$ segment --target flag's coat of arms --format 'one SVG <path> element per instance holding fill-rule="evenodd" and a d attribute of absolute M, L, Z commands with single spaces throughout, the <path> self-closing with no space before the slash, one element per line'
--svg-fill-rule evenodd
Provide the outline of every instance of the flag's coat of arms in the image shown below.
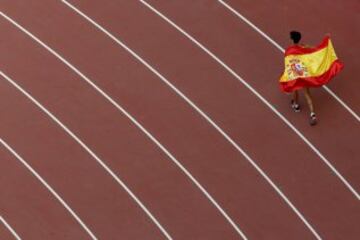
<path fill-rule="evenodd" d="M 286 70 L 289 79 L 300 77 L 304 77 L 308 76 L 308 72 L 306 67 L 303 62 L 296 58 L 292 58 L 294 59 L 290 59 L 288 64 L 286 64 Z"/>

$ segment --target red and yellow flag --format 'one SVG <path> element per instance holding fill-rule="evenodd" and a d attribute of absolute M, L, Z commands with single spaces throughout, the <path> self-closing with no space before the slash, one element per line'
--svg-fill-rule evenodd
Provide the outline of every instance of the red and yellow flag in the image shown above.
<path fill-rule="evenodd" d="M 332 77 L 342 70 L 343 64 L 338 60 L 330 38 L 327 36 L 317 47 L 311 48 L 307 48 L 296 45 L 289 47 L 285 52 L 285 69 L 280 79 L 280 87 L 282 91 L 289 92 L 306 87 L 319 87 L 329 82 Z"/>

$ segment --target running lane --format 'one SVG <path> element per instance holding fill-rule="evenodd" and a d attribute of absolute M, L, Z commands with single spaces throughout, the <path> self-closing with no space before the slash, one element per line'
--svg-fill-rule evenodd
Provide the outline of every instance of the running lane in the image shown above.
<path fill-rule="evenodd" d="M 261 29 L 277 42 L 284 48 L 291 44 L 289 37 L 289 31 L 294 30 L 302 31 L 303 37 L 303 43 L 311 45 L 317 45 L 321 40 L 325 34 L 329 33 L 332 39 L 339 58 L 344 62 L 345 67 L 341 74 L 327 85 L 341 98 L 359 115 L 360 113 L 360 96 L 358 92 L 360 85 L 357 79 L 358 65 L 358 57 L 360 53 L 360 35 L 359 31 L 360 15 L 360 2 L 356 0 L 340 1 L 313 1 L 309 0 L 301 1 L 291 0 L 272 2 L 263 0 L 257 1 L 248 1 L 228 0 L 227 2 Z M 278 51 L 274 46 L 273 51 Z M 243 24 L 239 18 L 239 24 Z M 318 105 L 320 109 L 323 106 L 319 104 Z"/>
<path fill-rule="evenodd" d="M 315 239 L 304 225 L 290 209 L 234 148 L 229 145 L 218 133 L 156 77 L 130 56 L 64 5 L 55 1 L 44 6 L 34 1 L 30 8 L 25 5 L 7 4 L 6 12 L 46 42 L 48 42 L 68 59 L 93 79 L 112 96 L 150 129 L 198 179 L 219 202 L 250 238 L 299 239 Z M 84 97 L 83 90 L 92 93 L 81 81 L 65 74 L 68 70 L 39 46 L 24 41 L 20 44 L 25 48 L 19 50 L 19 46 L 6 48 L 9 52 L 20 51 L 19 56 L 30 56 L 33 64 L 31 71 L 26 60 L 21 61 L 21 69 L 15 67 L 15 60 L 5 59 L 7 72 L 11 70 L 12 74 L 23 75 L 18 77 L 26 87 L 48 105 L 70 126 L 86 139 L 87 143 L 109 161 L 116 155 L 116 161 L 110 165 L 115 169 L 119 169 L 126 182 L 132 183 L 131 187 L 150 207 L 173 236 L 179 239 L 222 239 L 240 239 L 211 204 L 202 196 L 196 187 L 182 183 L 189 180 L 167 159 L 155 152 L 149 153 L 144 152 L 150 142 L 136 129 L 141 138 L 126 136 L 124 130 L 120 131 L 115 127 L 130 126 L 123 122 L 121 114 L 112 112 L 108 115 L 106 124 L 93 122 L 93 118 L 101 118 L 100 113 L 114 108 L 109 104 L 103 104 L 99 112 L 87 104 L 95 100 L 98 96 Z M 69 102 L 75 102 L 94 114 L 75 112 Z M 72 86 L 78 84 L 75 88 L 81 96 L 74 100 L 74 93 L 68 92 L 64 86 Z M 268 113 L 256 110 L 250 112 L 253 116 L 266 117 Z M 37 73 L 42 65 L 53 66 L 43 74 Z M 44 92 L 39 90 L 40 84 L 33 84 L 41 80 L 41 85 L 51 96 L 43 96 Z M 144 12 L 149 12 L 134 2 L 128 2 Z M 54 85 L 63 86 L 60 91 L 55 91 Z M 62 105 L 57 104 L 54 98 L 61 99 Z M 261 104 L 254 102 L 255 108 L 261 108 Z M 39 53 L 45 60 L 37 59 Z M 272 129 L 268 126 L 260 126 L 264 129 Z M 32 83 L 24 81 L 30 77 Z M 108 131 L 103 129 L 112 126 Z M 50 73 L 52 81 L 48 81 Z M 137 155 L 139 160 L 133 160 Z M 179 36 L 174 32 L 173 37 Z M 245 94 L 245 101 L 249 96 Z M 112 139 L 111 143 L 105 139 Z"/>
<path fill-rule="evenodd" d="M 2 215 L 15 231 L 24 239 L 78 239 L 91 239 L 76 221 L 48 190 L 37 180 L 33 174 L 22 165 L 17 158 L 13 155 L 1 144 L 0 149 L 1 164 L 0 162 L 0 187 L 1 191 L 0 206 L 0 211 Z M 6 96 L 10 93 L 3 84 L 2 78 L 0 91 L 1 97 L 1 109 L 5 109 L 9 108 Z M 0 239 L 4 240 L 9 239 L 15 239 L 9 230 L 0 222 Z"/>
<path fill-rule="evenodd" d="M 308 121 L 309 113 L 303 96 L 301 96 L 302 113 L 294 115 L 289 106 L 290 98 L 279 91 L 278 78 L 283 69 L 283 54 L 279 51 L 275 51 L 273 47 L 249 26 L 244 24 L 224 7 L 215 1 L 205 1 L 189 4 L 184 2 L 156 1 L 149 1 L 156 7 L 196 38 L 213 52 L 247 81 L 288 119 L 325 155 L 353 186 L 360 193 L 360 163 L 355 156 L 360 156 L 360 149 L 356 140 L 360 135 L 360 125 L 335 99 L 322 89 L 313 90 L 316 111 L 320 123 L 314 128 L 309 127 Z M 233 81 L 242 86 L 234 77 Z M 340 79 L 341 74 L 335 81 Z M 283 123 L 279 120 L 279 125 Z"/>
<path fill-rule="evenodd" d="M 175 239 L 183 239 L 196 238 L 201 239 L 218 239 L 222 237 L 229 239 L 239 239 L 236 233 L 215 208 L 172 162 L 139 130 L 132 125 L 129 121 L 101 96 L 86 84 L 57 59 L 5 20 L 1 20 L 0 24 L 7 37 L 1 43 L 1 69 L 32 94 L 90 146 L 120 176 L 149 208 Z M 126 239 L 163 239 L 149 219 L 93 159 L 81 150 L 79 146 L 56 125 L 20 94 L 13 90 L 6 102 L 16 104 L 18 99 L 27 103 L 23 108 L 11 105 L 15 112 L 3 126 L 2 133 L 22 152 L 33 162 L 37 159 L 36 168 L 45 175 L 71 204 L 98 235 L 99 239 L 116 239 L 120 237 Z M 143 95 L 151 85 L 133 85 L 125 80 L 135 74 L 134 82 L 144 78 L 143 74 L 137 75 L 140 67 L 131 63 L 128 58 L 120 58 L 116 60 L 126 66 L 128 61 L 132 67 L 125 68 L 132 74 L 116 75 L 118 87 L 131 90 L 123 93 L 123 100 L 129 104 L 129 97 L 135 109 L 142 103 L 137 94 Z M 60 22 L 60 26 L 67 28 L 66 32 L 70 34 L 68 40 L 72 42 L 85 32 L 77 33 L 78 27 L 73 27 L 75 23 L 84 24 L 70 11 L 60 4 L 56 6 L 69 15 L 65 19 L 72 19 L 64 27 L 64 15 L 54 19 Z M 68 50 L 79 54 L 78 49 L 84 50 L 102 48 L 102 44 L 91 41 L 93 35 L 89 34 L 85 39 L 78 42 Z M 32 18 L 53 9 L 48 6 L 44 10 L 39 3 L 40 8 L 33 7 L 29 15 L 23 13 L 28 7 L 15 9 L 22 16 Z M 153 95 L 157 101 L 165 102 L 169 96 L 168 91 L 158 88 L 158 93 Z M 171 110 L 172 105 L 167 106 L 147 112 L 147 117 L 151 119 L 153 115 L 161 116 L 161 111 Z M 85 55 L 94 68 L 100 58 Z M 112 56 L 111 52 L 118 52 L 109 47 L 105 58 Z M 175 105 L 178 112 L 187 107 Z M 257 182 L 257 176 L 252 174 L 252 181 Z M 25 126 L 20 124 L 30 117 Z M 171 125 L 176 126 L 179 122 L 173 121 Z M 260 189 L 256 194 L 261 194 L 264 189 Z M 84 43 L 87 48 L 79 48 Z M 57 34 L 64 35 L 60 30 Z M 108 78 L 113 73 L 108 72 Z M 4 91 L 7 89 L 4 81 Z M 107 66 L 109 62 L 103 61 Z"/>
<path fill-rule="evenodd" d="M 74 1 L 77 6 L 122 39 L 131 47 L 152 64 L 171 81 L 194 100 L 200 107 L 208 112 L 242 146 L 269 172 L 273 178 L 290 197 L 305 215 L 321 234 L 334 240 L 340 236 L 354 236 L 358 231 L 355 224 L 359 219 L 359 208 L 358 203 L 351 194 L 310 149 L 271 112 L 212 60 L 195 46 L 150 11 L 137 2 L 125 3 L 108 1 L 104 1 L 100 4 L 95 1 Z M 147 121 L 146 124 L 175 152 L 180 151 L 187 152 L 195 146 L 198 152 L 201 148 L 205 152 L 220 150 L 213 145 L 215 140 L 205 142 L 206 149 L 194 144 L 200 133 L 194 134 L 195 124 L 191 125 L 193 129 L 191 136 L 192 142 L 185 134 L 186 126 L 182 127 L 164 124 L 161 119 L 168 119 L 177 115 L 170 116 L 164 111 L 158 121 L 154 122 Z M 279 224 L 277 228 L 272 228 L 270 232 L 254 227 L 255 231 L 251 233 L 250 237 L 260 237 L 255 234 L 263 233 L 272 234 L 273 238 L 286 239 L 283 234 L 291 232 L 286 230 L 284 224 L 279 223 L 285 219 L 278 218 L 279 222 L 274 224 L 273 215 L 262 216 L 258 213 L 264 225 Z M 244 161 L 238 155 L 238 159 L 220 158 L 224 168 L 237 171 L 239 176 L 241 169 L 233 167 L 234 161 Z M 228 195 L 224 186 L 233 186 L 241 182 L 241 178 L 233 178 L 233 184 L 225 185 L 226 182 L 218 183 L 217 189 L 223 187 L 222 191 Z M 212 4 L 204 5 L 204 12 L 218 8 Z M 235 194 L 229 202 L 240 203 Z M 308 128 L 307 123 L 303 120 L 298 123 L 304 128 Z M 217 140 L 228 145 L 222 149 L 233 148 L 223 140 Z M 79 64 L 83 65 L 90 57 L 85 57 Z M 211 133 L 221 138 L 213 129 L 208 128 Z M 252 202 L 247 202 L 249 209 L 253 209 Z M 194 20 L 191 26 L 199 26 Z M 269 88 L 275 86 L 271 83 L 267 84 Z M 144 105 L 144 110 L 138 113 L 143 114 L 146 110 Z M 234 20 L 232 26 L 239 23 Z M 186 124 L 184 116 L 181 120 Z M 202 141 L 207 138 L 200 136 Z M 240 190 L 236 185 L 233 189 Z M 243 206 L 238 204 L 237 209 Z M 218 156 L 212 153 L 212 157 Z M 268 187 L 268 191 L 274 191 Z M 118 46 L 118 51 L 122 51 Z M 194 160 L 199 161 L 199 157 Z"/>

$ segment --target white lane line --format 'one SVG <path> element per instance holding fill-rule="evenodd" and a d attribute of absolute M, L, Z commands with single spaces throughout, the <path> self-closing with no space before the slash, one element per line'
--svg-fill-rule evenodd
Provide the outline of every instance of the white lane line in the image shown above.
<path fill-rule="evenodd" d="M 285 53 L 285 49 L 281 47 L 281 46 L 265 33 L 261 30 L 245 17 L 242 15 L 227 3 L 223 0 L 219 0 L 217 1 L 225 7 L 242 20 L 257 32 L 266 39 L 278 49 L 282 52 Z M 323 86 L 324 89 L 342 105 L 359 123 L 360 121 L 360 117 L 342 100 L 330 89 L 326 86 Z"/>
<path fill-rule="evenodd" d="M 8 76 L 1 71 L 0 70 L 0 75 L 4 77 L 7 81 L 23 94 L 32 102 L 38 107 L 55 122 L 70 136 L 90 155 L 91 155 L 108 174 L 122 187 L 141 208 L 159 229 L 164 235 L 168 240 L 172 240 L 172 238 L 159 222 L 145 206 L 129 188 L 103 161 L 81 140 L 67 127 L 56 117 L 40 103 Z M 92 236 L 93 240 L 97 238 L 87 229 L 88 233 Z M 60 198 L 57 194 L 56 197 Z M 78 221 L 81 220 L 77 218 Z"/>
<path fill-rule="evenodd" d="M 11 224 L 8 224 L 4 218 L 0 215 L 0 223 L 1 221 L 8 230 L 9 230 L 16 240 L 21 240 L 21 239 L 17 233 L 10 225 Z M 1 141 L 1 137 L 0 139 Z"/>
<path fill-rule="evenodd" d="M 11 147 L 1 138 L 0 139 L 0 143 L 10 152 L 37 178 L 48 190 L 63 206 L 76 220 L 81 226 L 88 234 L 93 240 L 97 240 L 97 238 L 93 233 L 87 226 L 74 211 L 47 182 L 23 159 L 15 150 Z M 1 73 L 2 76 L 5 77 L 2 72 Z"/>
<path fill-rule="evenodd" d="M 221 60 L 213 53 L 189 34 L 160 12 L 151 5 L 143 0 L 138 0 L 142 3 L 152 11 L 184 35 L 196 45 L 200 48 L 205 52 L 225 69 L 234 77 L 240 82 L 257 97 L 268 107 L 305 142 L 318 156 L 330 169 L 343 183 L 353 194 L 360 201 L 360 195 L 352 186 L 337 170 L 325 157 L 302 133 L 281 114 L 277 109 L 258 92 L 247 82 L 242 78 L 232 69 Z M 223 131 L 218 127 L 215 128 L 238 150 L 238 147 L 232 139 Z M 206 119 L 214 126 L 214 128 L 216 124 L 208 118 Z"/>
<path fill-rule="evenodd" d="M 307 221 L 297 209 L 290 201 L 275 184 L 255 162 L 250 157 L 241 147 L 236 144 L 234 140 L 229 137 L 218 125 L 184 94 L 172 84 L 162 75 L 154 68 L 121 41 L 100 25 L 72 5 L 63 0 L 67 5 L 73 9 L 104 33 L 118 44 L 125 49 L 140 62 L 143 64 L 173 90 L 192 107 L 203 117 L 223 136 L 249 161 L 252 165 L 266 180 L 276 191 L 299 217 L 314 233 L 317 237 L 318 235 L 315 231 Z M 236 224 L 230 219 L 227 218 L 229 222 L 232 226 L 237 228 Z M 244 238 L 246 237 L 240 229 L 236 229 L 239 234 Z"/>
<path fill-rule="evenodd" d="M 99 87 L 86 76 L 82 73 L 75 67 L 62 57 L 56 52 L 39 39 L 32 34 L 9 17 L 2 13 L 0 15 L 4 17 L 18 28 L 43 47 L 50 52 L 66 65 L 77 74 L 115 107 L 130 120 L 137 127 L 152 141 L 156 144 L 183 173 L 194 183 L 205 196 L 225 218 L 236 230 L 243 238 L 244 240 L 248 240 L 244 234 L 229 216 L 225 211 L 217 202 L 186 168 L 174 157 L 172 153 L 165 148 L 149 131 L 145 128 L 129 113 L 107 94 Z M 136 200 L 143 209 L 156 224 L 160 228 L 163 233 L 168 239 L 172 239 L 170 235 L 166 231 L 160 224 L 145 207 L 141 204 L 139 200 Z M 132 194 L 129 189 L 129 194 L 131 194 L 134 199 L 138 199 Z M 101 162 L 100 164 L 107 169 L 106 165 Z M 115 178 L 116 176 L 111 171 L 111 175 Z"/>

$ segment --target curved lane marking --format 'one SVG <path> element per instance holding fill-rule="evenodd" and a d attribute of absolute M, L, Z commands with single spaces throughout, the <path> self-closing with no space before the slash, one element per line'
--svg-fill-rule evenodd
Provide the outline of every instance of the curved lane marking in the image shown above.
<path fill-rule="evenodd" d="M 1 221 L 8 230 L 9 230 L 16 240 L 21 240 L 21 239 L 17 233 L 10 225 L 11 224 L 8 224 L 6 220 L 0 215 L 0 223 Z M 0 140 L 1 141 L 2 141 L 1 137 Z"/>

